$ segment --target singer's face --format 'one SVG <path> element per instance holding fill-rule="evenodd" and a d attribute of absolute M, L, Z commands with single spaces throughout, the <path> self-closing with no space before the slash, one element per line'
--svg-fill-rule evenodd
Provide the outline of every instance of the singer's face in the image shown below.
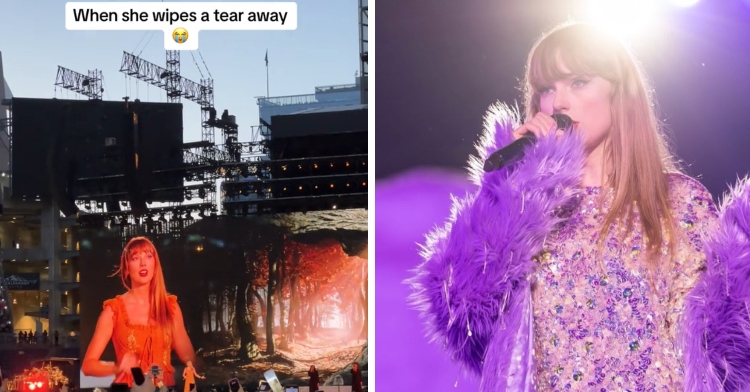
<path fill-rule="evenodd" d="M 129 257 L 128 264 L 128 272 L 133 285 L 142 285 L 149 284 L 153 277 L 155 266 L 155 259 L 153 253 L 147 250 L 134 251 Z"/>
<path fill-rule="evenodd" d="M 558 64 L 559 69 L 568 76 L 556 81 L 542 91 L 540 95 L 540 110 L 544 113 L 550 115 L 559 113 L 568 115 L 574 122 L 574 129 L 583 131 L 586 150 L 592 151 L 606 140 L 612 126 L 611 100 L 612 84 L 608 81 L 598 76 L 586 75 L 578 75 L 571 72 L 562 64 Z"/>

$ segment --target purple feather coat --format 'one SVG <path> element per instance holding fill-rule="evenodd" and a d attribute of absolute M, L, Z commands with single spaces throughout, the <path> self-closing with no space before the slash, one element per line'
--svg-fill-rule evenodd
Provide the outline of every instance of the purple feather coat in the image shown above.
<path fill-rule="evenodd" d="M 441 344 L 465 370 L 481 377 L 480 391 L 534 391 L 533 324 L 530 277 L 534 267 L 532 257 L 542 250 L 545 238 L 565 219 L 559 212 L 574 201 L 577 194 L 585 158 L 580 136 L 568 133 L 557 141 L 554 136 L 543 138 L 526 151 L 525 158 L 513 167 L 488 173 L 482 171 L 483 161 L 488 155 L 512 141 L 511 131 L 519 124 L 518 109 L 499 104 L 491 107 L 485 119 L 485 130 L 477 147 L 480 156 L 470 159 L 471 179 L 481 187 L 477 192 L 453 200 L 452 214 L 445 225 L 430 232 L 422 249 L 423 262 L 408 281 L 414 290 L 409 300 L 421 313 L 426 322 L 428 338 Z M 685 319 L 680 336 L 685 367 L 685 387 L 687 391 L 750 391 L 750 200 L 750 181 L 742 180 L 730 193 L 721 206 L 720 227 L 705 239 L 707 268 L 686 301 Z"/>

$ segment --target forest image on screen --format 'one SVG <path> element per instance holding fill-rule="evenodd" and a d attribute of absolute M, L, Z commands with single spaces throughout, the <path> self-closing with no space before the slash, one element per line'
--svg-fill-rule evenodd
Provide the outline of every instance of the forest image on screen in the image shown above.
<path fill-rule="evenodd" d="M 196 380 L 198 385 L 225 385 L 233 377 L 248 385 L 262 379 L 265 371 L 273 369 L 285 385 L 306 385 L 310 366 L 316 366 L 322 384 L 330 384 L 337 374 L 346 379 L 353 362 L 367 369 L 367 211 L 362 209 L 347 210 L 281 214 L 250 217 L 212 217 L 196 220 L 170 219 L 169 224 L 185 224 L 180 236 L 159 234 L 155 231 L 132 232 L 115 222 L 104 228 L 87 229 L 81 240 L 81 351 L 84 364 L 81 375 L 86 376 L 85 359 L 97 356 L 96 340 L 105 308 L 113 311 L 114 329 L 98 359 L 102 361 L 121 362 L 122 356 L 118 351 L 133 351 L 144 371 L 150 371 L 153 364 L 165 370 L 157 376 L 179 386 L 183 384 L 183 371 L 188 361 L 194 363 L 197 374 L 207 378 Z M 139 284 L 158 285 L 159 275 L 163 276 L 166 300 L 175 317 L 170 322 L 171 335 L 154 333 L 161 327 L 150 325 L 144 310 L 141 319 L 133 298 Z M 168 224 L 155 215 L 154 224 Z M 120 260 L 129 242 L 128 258 Z M 155 255 L 152 268 L 148 262 L 151 252 Z"/>

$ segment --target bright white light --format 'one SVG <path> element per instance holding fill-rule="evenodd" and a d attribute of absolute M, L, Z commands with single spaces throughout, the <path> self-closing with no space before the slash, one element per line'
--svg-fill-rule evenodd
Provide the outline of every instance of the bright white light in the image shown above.
<path fill-rule="evenodd" d="M 685 8 L 693 6 L 699 2 L 699 0 L 670 0 L 674 5 Z"/>
<path fill-rule="evenodd" d="M 629 39 L 636 35 L 641 35 L 654 22 L 656 14 L 656 1 L 652 0 L 589 0 L 588 5 L 588 17 L 591 22 L 596 24 L 625 39 Z"/>

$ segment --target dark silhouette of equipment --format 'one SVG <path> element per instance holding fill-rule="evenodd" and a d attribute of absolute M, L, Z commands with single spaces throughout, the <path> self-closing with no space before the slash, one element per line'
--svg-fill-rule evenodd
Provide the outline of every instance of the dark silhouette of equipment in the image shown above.
<path fill-rule="evenodd" d="M 145 212 L 145 202 L 181 202 L 184 198 L 182 177 L 183 169 L 182 108 L 180 104 L 155 103 L 14 98 L 11 103 L 13 125 L 11 158 L 13 163 L 13 175 L 11 179 L 12 197 L 17 200 L 55 199 L 65 216 L 75 215 L 81 207 L 74 202 L 106 203 L 114 207 L 117 202 L 132 201 L 136 206 L 134 213 Z M 39 156 L 43 163 L 40 171 Z"/>

